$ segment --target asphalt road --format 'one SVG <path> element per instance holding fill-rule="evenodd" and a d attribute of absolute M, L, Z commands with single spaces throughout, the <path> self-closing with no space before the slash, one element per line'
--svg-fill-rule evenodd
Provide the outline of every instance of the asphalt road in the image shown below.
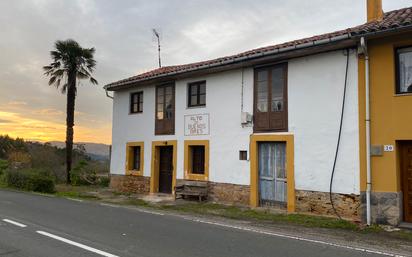
<path fill-rule="evenodd" d="M 66 199 L 0 190 L 0 257 L 57 257 L 92 256 L 125 257 L 129 256 L 138 257 L 237 257 L 264 257 L 269 256 L 289 257 L 296 256 L 315 257 L 378 256 L 382 255 L 315 242 L 306 241 L 236 228 L 219 224 L 206 223 L 177 216 L 129 208 L 108 206 L 97 203 L 75 201 Z"/>

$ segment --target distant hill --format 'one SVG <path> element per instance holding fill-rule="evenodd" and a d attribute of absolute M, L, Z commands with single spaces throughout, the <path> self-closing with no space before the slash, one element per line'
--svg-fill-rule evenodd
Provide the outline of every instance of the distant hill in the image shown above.
<path fill-rule="evenodd" d="M 110 146 L 105 144 L 96 143 L 84 142 L 78 142 L 74 143 L 74 148 L 76 148 L 76 145 L 82 145 L 85 147 L 86 153 L 91 158 L 95 160 L 108 160 L 109 158 L 110 150 Z M 65 142 L 57 141 L 51 141 L 47 143 L 49 143 L 53 146 L 55 146 L 59 148 L 64 148 L 65 146 Z"/>

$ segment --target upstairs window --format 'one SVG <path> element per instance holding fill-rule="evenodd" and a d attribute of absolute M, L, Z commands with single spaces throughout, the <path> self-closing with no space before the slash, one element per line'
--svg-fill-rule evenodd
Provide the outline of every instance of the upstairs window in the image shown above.
<path fill-rule="evenodd" d="M 143 112 L 143 92 L 137 92 L 135 93 L 131 93 L 130 98 L 130 114 L 139 113 Z"/>
<path fill-rule="evenodd" d="M 401 48 L 397 49 L 397 84 L 396 93 L 399 94 L 412 93 L 412 47 L 409 47 L 405 48 Z"/>
<path fill-rule="evenodd" d="M 255 69 L 254 96 L 254 131 L 257 132 L 280 131 L 287 131 L 288 126 L 287 119 L 287 65 L 284 64 L 279 65 Z"/>
<path fill-rule="evenodd" d="M 175 130 L 175 87 L 174 83 L 167 84 L 156 86 L 156 104 L 155 125 L 155 135 L 173 135 Z"/>
<path fill-rule="evenodd" d="M 188 107 L 198 107 L 205 106 L 206 104 L 206 82 L 204 81 L 200 81 L 202 82 L 198 82 L 190 83 L 188 86 Z"/>

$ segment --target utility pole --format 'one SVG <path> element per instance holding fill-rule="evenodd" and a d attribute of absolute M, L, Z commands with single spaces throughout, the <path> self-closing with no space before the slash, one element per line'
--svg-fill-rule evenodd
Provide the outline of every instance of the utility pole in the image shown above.
<path fill-rule="evenodd" d="M 160 36 L 159 32 L 156 29 L 152 29 L 153 32 L 155 37 L 157 38 L 158 48 L 158 53 L 159 69 L 161 66 L 161 57 L 160 53 L 161 49 L 160 44 Z"/>

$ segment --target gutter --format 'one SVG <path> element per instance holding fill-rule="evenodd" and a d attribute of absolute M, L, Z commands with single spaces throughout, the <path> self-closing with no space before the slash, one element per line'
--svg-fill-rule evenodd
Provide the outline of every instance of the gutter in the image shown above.
<path fill-rule="evenodd" d="M 367 49 L 367 45 L 365 37 L 361 37 L 360 43 L 360 47 L 361 53 L 363 53 L 365 57 L 365 123 L 366 145 L 366 170 L 367 174 L 366 201 L 366 214 L 367 226 L 371 225 L 371 199 L 370 201 L 371 193 L 371 158 L 370 154 L 371 150 L 371 146 L 370 141 L 371 141 L 370 130 L 370 92 L 369 69 L 369 57 Z"/>
<path fill-rule="evenodd" d="M 171 72 L 145 79 L 135 80 L 126 81 L 120 84 L 114 86 L 110 86 L 110 84 L 104 86 L 104 90 L 111 90 L 123 87 L 129 85 L 133 83 L 144 81 L 151 79 L 156 79 L 179 74 L 201 70 L 216 67 L 243 62 L 254 59 L 291 51 L 304 49 L 312 47 L 324 45 L 353 38 L 351 37 L 349 32 L 348 33 L 326 39 L 317 40 L 313 41 L 282 48 L 278 48 L 268 51 L 235 58 L 228 60 L 216 62 L 212 64 L 207 64 L 195 67 L 189 69 L 185 69 L 184 72 L 175 71 Z"/>

